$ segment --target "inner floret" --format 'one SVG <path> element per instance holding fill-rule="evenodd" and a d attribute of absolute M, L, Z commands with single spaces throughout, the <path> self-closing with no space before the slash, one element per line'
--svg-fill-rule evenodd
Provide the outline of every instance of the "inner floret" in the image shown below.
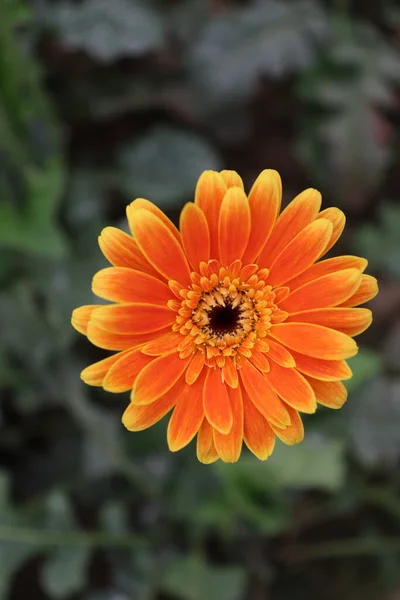
<path fill-rule="evenodd" d="M 282 322 L 288 314 L 278 308 L 276 293 L 268 283 L 268 268 L 260 269 L 254 264 L 243 266 L 239 259 L 228 267 L 222 266 L 215 260 L 200 263 L 199 273 L 191 272 L 192 285 L 179 291 L 179 295 L 182 299 L 180 305 L 176 307 L 178 314 L 173 329 L 180 332 L 183 337 L 178 349 L 182 359 L 197 351 L 203 353 L 208 366 L 224 367 L 226 357 L 232 357 L 236 367 L 240 367 L 241 356 L 251 357 L 253 349 L 267 350 L 267 346 L 264 339 L 267 335 L 272 323 Z"/>

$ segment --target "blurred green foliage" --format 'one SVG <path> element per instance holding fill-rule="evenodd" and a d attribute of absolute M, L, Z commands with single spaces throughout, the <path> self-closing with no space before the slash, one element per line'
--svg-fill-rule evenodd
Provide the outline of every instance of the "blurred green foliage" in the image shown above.
<path fill-rule="evenodd" d="M 0 600 L 247 600 L 358 599 L 396 600 L 400 592 L 400 168 L 399 142 L 400 20 L 395 0 L 54 0 L 0 0 L 0 550 Z M 89 279 L 105 262 L 97 246 L 97 235 L 106 224 L 126 228 L 125 205 L 135 196 L 147 197 L 161 206 L 175 222 L 183 202 L 191 199 L 198 174 L 205 169 L 238 169 L 248 188 L 261 169 L 277 168 L 283 177 L 285 202 L 310 184 L 322 188 L 325 206 L 338 204 L 348 214 L 348 225 L 337 249 L 342 253 L 359 253 L 369 258 L 369 271 L 379 277 L 381 292 L 372 305 L 375 315 L 373 327 L 360 338 L 361 352 L 352 361 L 353 379 L 348 382 L 349 401 L 341 411 L 322 410 L 306 421 L 307 439 L 294 449 L 278 444 L 273 456 L 264 464 L 245 453 L 237 465 L 202 466 L 195 461 L 192 447 L 174 456 L 166 451 L 164 422 L 141 434 L 127 434 L 119 420 L 128 399 L 84 387 L 78 378 L 82 367 L 106 355 L 75 335 L 69 323 L 72 308 L 93 301 Z"/>

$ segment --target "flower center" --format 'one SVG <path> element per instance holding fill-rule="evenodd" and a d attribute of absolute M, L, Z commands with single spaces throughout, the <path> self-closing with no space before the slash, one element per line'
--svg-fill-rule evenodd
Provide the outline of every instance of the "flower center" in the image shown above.
<path fill-rule="evenodd" d="M 238 306 L 233 307 L 231 302 L 226 301 L 224 306 L 217 305 L 210 310 L 208 315 L 209 321 L 208 329 L 217 337 L 222 337 L 228 333 L 232 333 L 237 329 L 239 320 L 240 310 Z"/>
<path fill-rule="evenodd" d="M 238 368 L 242 356 L 251 357 L 253 349 L 266 349 L 265 339 L 272 324 L 286 320 L 287 314 L 278 308 L 277 301 L 288 295 L 284 288 L 273 289 L 268 283 L 268 269 L 260 269 L 254 264 L 242 266 L 241 260 L 237 260 L 228 267 L 221 266 L 216 260 L 200 263 L 200 273 L 191 272 L 192 285 L 178 292 L 183 301 L 172 301 L 170 307 L 179 312 L 172 330 L 181 332 L 183 338 L 177 349 L 182 359 L 197 351 L 205 354 L 205 361 L 208 366 L 223 367 L 227 356 L 232 358 Z"/>

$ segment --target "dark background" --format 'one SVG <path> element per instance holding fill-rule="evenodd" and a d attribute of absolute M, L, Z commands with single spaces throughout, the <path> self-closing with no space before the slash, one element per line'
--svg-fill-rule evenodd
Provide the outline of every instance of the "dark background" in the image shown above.
<path fill-rule="evenodd" d="M 84 0 L 80 2 L 0 0 L 0 596 L 3 600 L 355 600 L 400 600 L 400 117 L 400 8 L 395 0 L 250 0 Z M 154 201 L 175 220 L 184 202 L 192 199 L 196 178 L 205 168 L 238 170 L 248 188 L 262 168 L 277 168 L 283 177 L 285 203 L 308 185 L 321 189 L 325 207 L 338 205 L 348 216 L 348 226 L 334 252 L 362 254 L 370 260 L 369 272 L 379 277 L 381 293 L 371 304 L 376 318 L 370 330 L 359 338 L 361 353 L 350 362 L 354 371 L 348 404 L 339 412 L 323 410 L 306 420 L 306 441 L 290 449 L 278 443 L 273 457 L 263 464 L 245 452 L 238 464 L 203 466 L 196 462 L 194 445 L 175 455 L 167 451 L 164 422 L 145 432 L 129 435 L 119 422 L 129 395 L 114 396 L 81 384 L 79 370 L 106 355 L 73 331 L 69 322 L 72 308 L 94 301 L 89 288 L 92 275 L 106 264 L 97 246 L 97 235 L 106 224 L 126 228 L 124 207 L 138 195 Z"/>

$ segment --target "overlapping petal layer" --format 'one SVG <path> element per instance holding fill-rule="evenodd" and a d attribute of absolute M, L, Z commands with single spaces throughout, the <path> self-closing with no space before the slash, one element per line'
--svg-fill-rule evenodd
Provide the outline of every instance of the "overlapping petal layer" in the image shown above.
<path fill-rule="evenodd" d="M 363 273 L 368 261 L 353 255 L 323 259 L 341 235 L 346 218 L 338 208 L 328 208 L 320 212 L 321 196 L 314 188 L 303 191 L 279 214 L 283 188 L 278 172 L 265 169 L 255 181 L 247 197 L 241 177 L 234 171 L 204 172 L 198 181 L 193 202 L 186 203 L 180 218 L 180 232 L 156 205 L 140 197 L 126 208 L 132 236 L 110 226 L 102 230 L 98 243 L 111 266 L 103 269 L 93 277 L 92 292 L 114 304 L 82 306 L 73 312 L 72 325 L 98 347 L 117 352 L 85 369 L 81 376 L 86 383 L 113 392 L 131 391 L 131 401 L 122 418 L 125 428 L 137 432 L 151 426 L 172 410 L 167 435 L 170 451 L 178 451 L 197 436 L 197 457 L 206 465 L 218 459 L 231 463 L 238 460 L 244 443 L 261 461 L 270 457 L 277 438 L 289 445 L 301 442 L 305 433 L 300 413 L 314 413 L 318 404 L 337 409 L 348 399 L 344 381 L 353 375 L 345 360 L 358 352 L 353 337 L 363 332 L 372 322 L 371 310 L 356 307 L 374 297 L 378 291 L 376 279 Z"/>

